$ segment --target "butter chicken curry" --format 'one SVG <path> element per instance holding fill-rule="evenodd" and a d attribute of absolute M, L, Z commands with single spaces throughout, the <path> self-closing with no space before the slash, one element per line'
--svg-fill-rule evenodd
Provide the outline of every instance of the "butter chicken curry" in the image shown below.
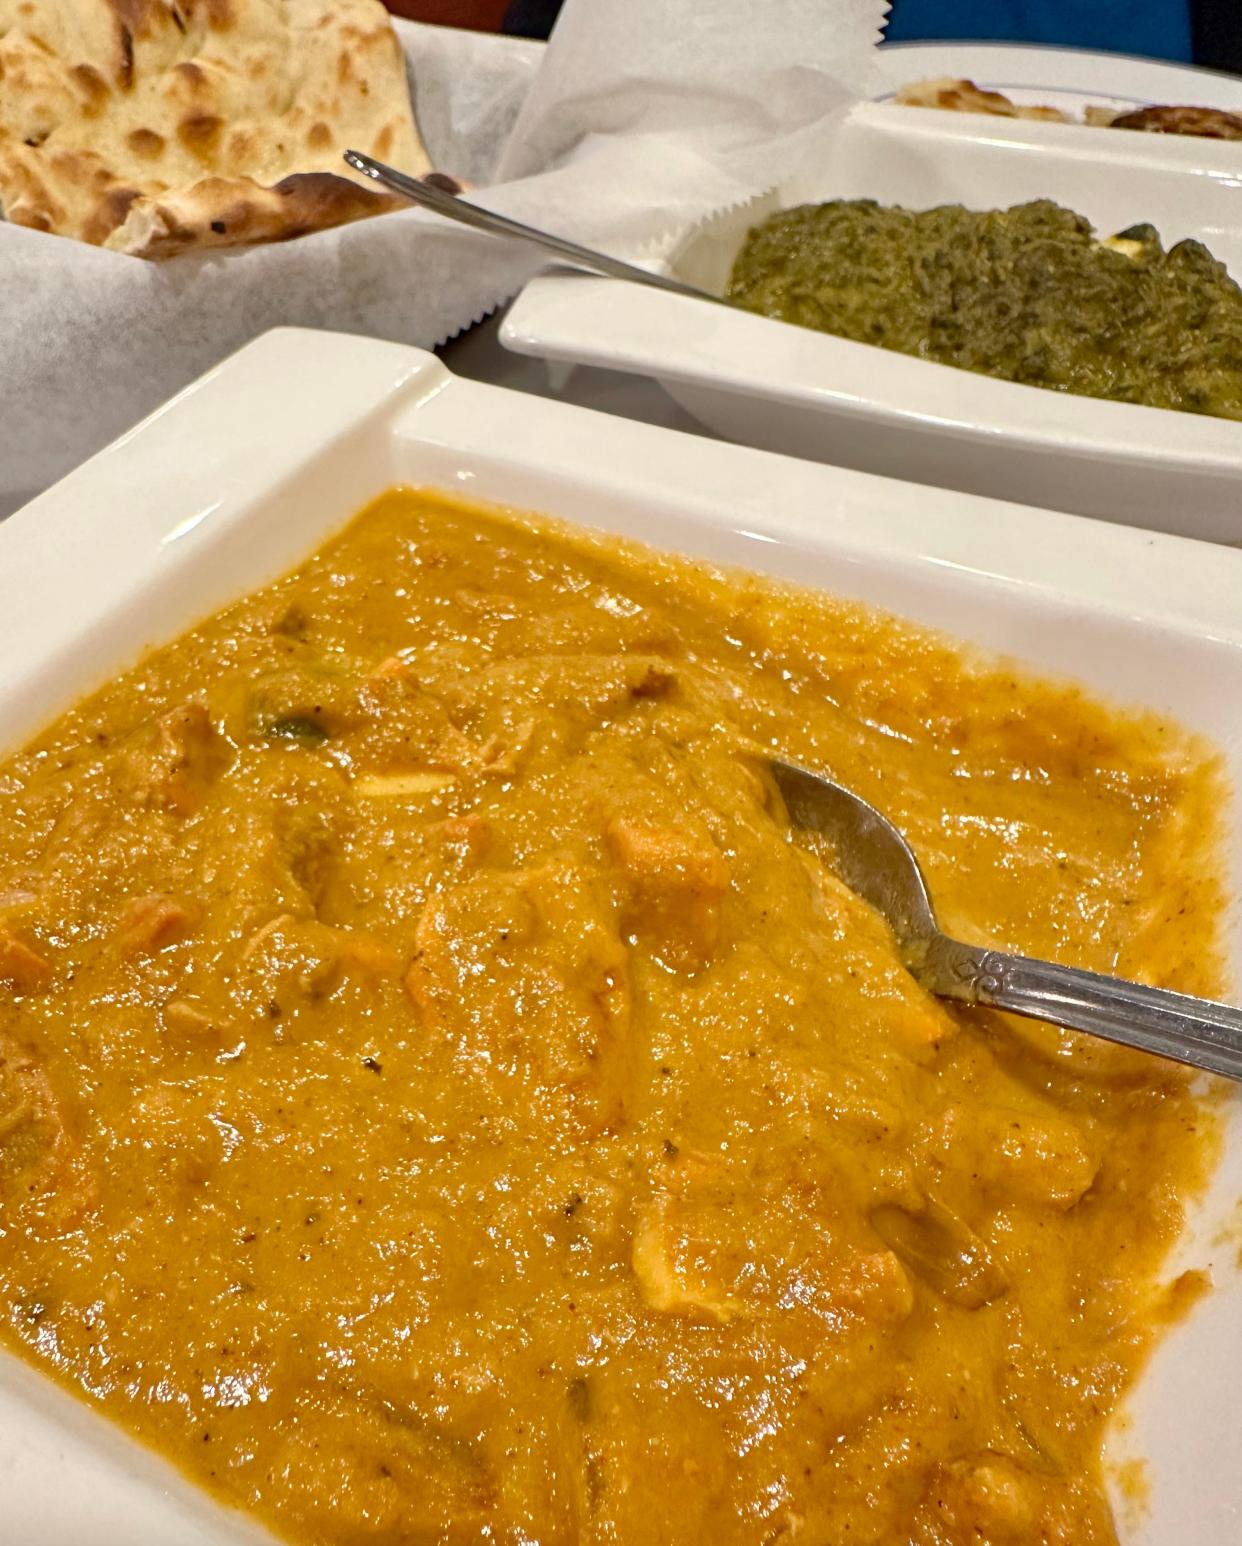
<path fill-rule="evenodd" d="M 1176 1067 L 1067 1033 L 933 1001 L 904 970 L 886 928 L 789 829 L 762 760 L 769 748 L 828 771 L 885 809 L 914 841 L 948 928 L 969 937 L 1194 991 L 1217 991 L 1214 766 L 1180 731 L 961 655 L 935 636 L 834 600 L 400 489 L 383 497 L 305 566 L 148 656 L 0 767 L 0 1304 L 5 1342 L 181 1465 L 191 1477 L 296 1542 L 343 1546 L 478 1542 L 856 1546 L 1098 1546 L 1116 1540 L 1099 1459 L 1104 1423 L 1194 1279 L 1163 1283 L 1160 1269 L 1214 1153 L 1210 1116 Z"/>

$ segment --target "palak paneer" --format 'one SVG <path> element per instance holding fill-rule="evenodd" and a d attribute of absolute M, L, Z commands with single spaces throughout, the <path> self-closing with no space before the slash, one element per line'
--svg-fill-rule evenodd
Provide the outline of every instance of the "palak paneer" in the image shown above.
<path fill-rule="evenodd" d="M 1116 401 L 1242 420 L 1242 291 L 1224 266 L 1201 242 L 1184 239 L 1166 250 L 1153 226 L 1145 223 L 1099 241 L 1085 217 L 1045 199 L 1002 210 L 974 211 L 955 204 L 915 211 L 862 198 L 805 206 L 776 213 L 749 232 L 731 273 L 727 296 L 742 306 L 782 320 L 1004 380 Z"/>

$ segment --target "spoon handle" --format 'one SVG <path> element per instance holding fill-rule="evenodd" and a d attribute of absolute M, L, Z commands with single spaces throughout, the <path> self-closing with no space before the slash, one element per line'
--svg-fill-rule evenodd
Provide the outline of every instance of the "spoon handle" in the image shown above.
<path fill-rule="evenodd" d="M 720 298 L 706 291 L 666 276 L 651 272 L 575 242 L 482 208 L 435 184 L 412 177 L 356 151 L 346 150 L 343 158 L 355 170 L 419 205 L 445 217 L 491 234 L 518 238 L 542 247 L 573 267 L 687 296 L 719 302 Z"/>
<path fill-rule="evenodd" d="M 994 1007 L 1088 1033 L 1242 1081 L 1242 1009 L 1196 997 L 1021 956 L 974 947 L 939 936 L 917 973 L 927 986 L 942 996 Z"/>

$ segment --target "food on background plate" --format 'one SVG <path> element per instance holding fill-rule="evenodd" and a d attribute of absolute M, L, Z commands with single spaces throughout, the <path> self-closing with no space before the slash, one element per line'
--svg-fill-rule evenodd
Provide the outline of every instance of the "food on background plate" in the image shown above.
<path fill-rule="evenodd" d="M 1067 110 L 1045 105 L 1018 104 L 1002 92 L 980 87 L 970 80 L 942 77 L 910 83 L 898 89 L 894 99 L 898 104 L 1021 119 L 1032 119 L 1070 123 L 1078 121 Z M 1199 106 L 1149 106 L 1136 109 L 1087 106 L 1081 121 L 1086 125 L 1224 139 L 1242 139 L 1242 116 L 1225 110 Z"/>
<path fill-rule="evenodd" d="M 1164 1284 L 1161 1266 L 1214 1156 L 1214 1117 L 1180 1069 L 1098 1041 L 930 999 L 905 969 L 887 927 L 789 826 L 763 758 L 770 749 L 826 769 L 884 807 L 915 842 L 946 924 L 959 934 L 1197 992 L 1217 992 L 1216 767 L 1208 751 L 1165 721 L 1123 715 L 859 606 L 427 493 L 392 490 L 300 569 L 148 655 L 0 766 L 0 1299 L 4 1342 L 156 1446 L 217 1495 L 305 1543 L 611 1540 L 626 1546 L 806 1541 L 1113 1544 L 1099 1456 L 1102 1428 L 1163 1325 L 1203 1287 L 1195 1273 Z"/>
<path fill-rule="evenodd" d="M 821 331 L 1011 381 L 1089 396 L 1237 419 L 1242 418 L 1242 292 L 1219 261 L 1199 242 L 1186 239 L 1166 251 L 1148 224 L 1099 241 L 1084 218 L 1047 200 L 979 213 L 957 205 L 915 211 L 865 200 L 845 200 L 781 211 L 751 230 L 734 264 L 726 295 L 747 309 Z"/>
<path fill-rule="evenodd" d="M 1013 118 L 1066 122 L 1072 121 L 1069 114 L 1058 108 L 1047 106 L 1017 104 L 1000 92 L 980 87 L 970 80 L 943 77 L 923 80 L 905 85 L 898 90 L 894 99 L 897 104 Z"/>
<path fill-rule="evenodd" d="M 429 168 L 413 119 L 402 52 L 380 0 L 0 0 L 0 209 L 7 221 L 147 258 L 289 238 L 403 205 L 344 172 L 341 151 L 348 144 L 418 174 Z"/>
<path fill-rule="evenodd" d="M 1114 128 L 1230 140 L 1242 140 L 1242 116 L 1217 109 L 1194 106 L 1151 106 L 1128 111 L 1113 113 L 1099 108 L 1087 108 L 1085 118 L 1087 122 Z"/>

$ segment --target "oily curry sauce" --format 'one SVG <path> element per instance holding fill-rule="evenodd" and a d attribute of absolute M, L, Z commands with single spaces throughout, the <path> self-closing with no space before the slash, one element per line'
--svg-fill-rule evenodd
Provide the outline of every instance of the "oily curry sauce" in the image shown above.
<path fill-rule="evenodd" d="M 426 494 L 393 490 L 301 569 L 148 656 L 0 767 L 0 1307 L 5 1342 L 163 1452 L 215 1493 L 300 1543 L 813 1543 L 817 1546 L 1094 1546 L 1115 1540 L 1099 1462 L 1103 1425 L 1192 1280 L 1163 1284 L 1161 1266 L 1214 1154 L 1211 1116 L 1174 1067 L 1067 1033 L 932 1001 L 904 970 L 886 928 L 790 830 L 761 758 L 769 749 L 825 769 L 884 807 L 922 855 L 946 926 L 966 936 L 1198 992 L 1217 990 L 1214 766 L 1181 732 L 959 654 L 942 640 L 859 608 Z"/>

